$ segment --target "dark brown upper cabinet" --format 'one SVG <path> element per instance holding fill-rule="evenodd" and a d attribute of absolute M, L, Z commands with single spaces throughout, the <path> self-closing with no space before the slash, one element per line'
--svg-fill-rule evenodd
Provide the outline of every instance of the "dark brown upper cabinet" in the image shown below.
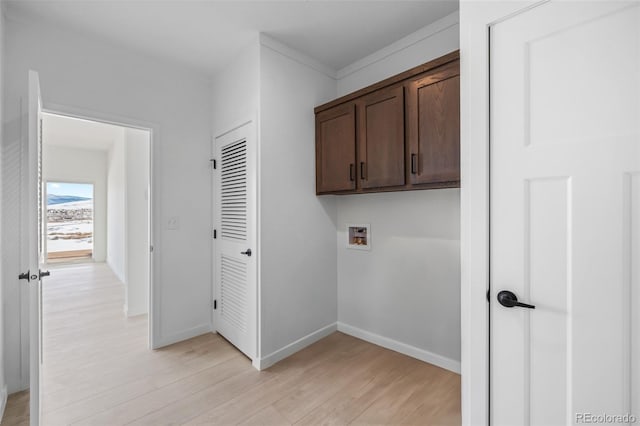
<path fill-rule="evenodd" d="M 346 103 L 320 113 L 316 114 L 316 192 L 321 193 L 347 191 L 356 189 L 356 119 L 354 103 Z"/>
<path fill-rule="evenodd" d="M 457 183 L 460 179 L 460 83 L 458 63 L 456 62 L 421 75 L 406 84 L 407 94 L 407 142 L 409 154 L 410 182 L 414 184 L 438 184 Z"/>
<path fill-rule="evenodd" d="M 405 185 L 405 149 L 404 126 L 404 91 L 402 86 L 389 89 L 383 89 L 366 96 L 357 102 L 358 120 L 358 133 L 359 187 L 366 189 Z"/>
<path fill-rule="evenodd" d="M 316 194 L 342 194 L 460 187 L 460 95 L 459 52 L 455 51 L 422 65 L 315 108 L 316 120 Z"/>

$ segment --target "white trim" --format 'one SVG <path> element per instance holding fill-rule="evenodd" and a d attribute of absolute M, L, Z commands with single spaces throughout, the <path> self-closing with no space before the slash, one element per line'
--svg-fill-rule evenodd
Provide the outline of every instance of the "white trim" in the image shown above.
<path fill-rule="evenodd" d="M 263 33 L 259 33 L 259 41 L 261 45 L 275 51 L 292 60 L 306 66 L 327 76 L 327 77 L 337 80 L 337 71 L 331 67 L 325 65 L 315 59 L 308 56 L 288 46 Z"/>
<path fill-rule="evenodd" d="M 7 387 L 5 385 L 0 391 L 0 424 L 2 421 L 8 397 Z"/>
<path fill-rule="evenodd" d="M 262 170 L 262 164 L 261 121 L 261 110 L 259 107 L 254 115 L 256 134 L 256 172 L 257 176 L 256 189 L 256 246 L 258 249 L 256 267 L 256 286 L 256 302 L 257 306 L 256 315 L 256 347 L 255 360 L 261 359 L 263 353 L 262 344 L 262 254 L 262 241 L 261 237 L 262 221 L 262 180 L 261 176 Z"/>
<path fill-rule="evenodd" d="M 341 332 L 360 339 L 397 352 L 437 366 L 453 372 L 459 374 L 461 370 L 461 366 L 460 362 L 438 354 L 407 344 L 340 322 L 337 322 L 337 330 Z"/>
<path fill-rule="evenodd" d="M 150 186 L 149 197 L 149 244 L 155 248 L 149 255 L 148 320 L 148 345 L 150 349 L 156 349 L 165 346 L 159 342 L 169 340 L 162 337 L 162 322 L 160 305 L 162 305 L 162 283 L 160 267 L 162 263 L 161 254 L 161 245 L 162 232 L 160 216 L 162 211 L 161 170 L 159 164 L 161 146 L 160 142 L 161 134 L 159 125 L 149 122 L 112 114 L 107 114 L 92 110 L 53 103 L 46 103 L 43 107 L 43 112 L 47 113 L 109 124 L 141 130 L 149 131 L 149 182 Z M 104 261 L 109 263 L 108 250 Z M 155 215 L 159 215 L 157 221 Z M 126 278 L 120 281 L 126 282 Z"/>
<path fill-rule="evenodd" d="M 139 312 L 129 310 L 128 304 L 124 310 L 125 315 L 129 318 L 135 317 L 148 314 L 147 313 L 147 311 L 143 310 L 137 311 Z"/>
<path fill-rule="evenodd" d="M 148 122 L 117 115 L 103 113 L 89 109 L 72 107 L 70 106 L 47 102 L 43 107 L 43 112 L 49 114 L 64 116 L 72 118 L 108 124 L 117 126 L 150 131 L 155 133 L 159 127 L 154 123 Z"/>
<path fill-rule="evenodd" d="M 253 366 L 258 370 L 263 370 L 290 356 L 306 347 L 331 334 L 337 330 L 337 323 L 333 323 L 317 330 L 291 343 L 263 358 L 256 358 L 253 362 Z"/>
<path fill-rule="evenodd" d="M 538 1 L 499 2 L 463 0 L 460 5 L 461 105 L 461 369 L 462 373 L 461 392 L 462 425 L 489 425 L 489 315 L 486 293 L 489 288 L 489 65 L 489 42 L 488 32 L 491 24 L 518 11 L 529 7 Z"/>
<path fill-rule="evenodd" d="M 384 59 L 398 52 L 408 48 L 417 43 L 449 28 L 459 23 L 459 13 L 456 11 L 434 22 L 371 54 L 337 71 L 334 77 L 340 80 L 358 71 Z"/>
<path fill-rule="evenodd" d="M 176 343 L 196 337 L 208 333 L 213 332 L 209 323 L 205 323 L 207 324 L 202 324 L 195 327 L 165 336 L 164 336 L 156 340 L 157 345 L 154 349 L 160 348 Z"/>

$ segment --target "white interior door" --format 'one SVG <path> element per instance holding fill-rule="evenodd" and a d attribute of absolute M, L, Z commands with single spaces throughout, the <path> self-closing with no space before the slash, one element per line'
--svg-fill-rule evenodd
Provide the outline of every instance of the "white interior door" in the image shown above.
<path fill-rule="evenodd" d="M 255 126 L 250 122 L 215 139 L 214 201 L 215 243 L 214 324 L 216 330 L 252 360 L 256 358 L 257 308 L 257 271 L 256 182 L 257 177 L 256 162 L 256 145 Z"/>
<path fill-rule="evenodd" d="M 28 80 L 28 117 L 27 124 L 28 146 L 27 169 L 28 181 L 23 195 L 27 201 L 26 225 L 27 251 L 27 271 L 19 277 L 26 280 L 30 288 L 29 319 L 29 342 L 30 406 L 30 425 L 38 425 L 40 421 L 40 366 L 42 359 L 42 342 L 41 337 L 42 321 L 41 278 L 49 273 L 41 270 L 43 258 L 43 246 L 42 219 L 44 212 L 41 168 L 42 162 L 42 106 L 40 92 L 39 78 L 37 72 L 29 71 Z"/>
<path fill-rule="evenodd" d="M 497 425 L 552 425 L 586 423 L 589 416 L 634 416 L 640 422 L 640 180 L 640 3 L 639 2 L 545 2 L 491 26 L 491 380 L 491 421 Z M 522 302 L 535 305 L 535 309 L 502 306 L 496 299 L 501 290 L 511 291 Z M 625 423 L 625 417 L 608 417 L 616 423 Z"/>

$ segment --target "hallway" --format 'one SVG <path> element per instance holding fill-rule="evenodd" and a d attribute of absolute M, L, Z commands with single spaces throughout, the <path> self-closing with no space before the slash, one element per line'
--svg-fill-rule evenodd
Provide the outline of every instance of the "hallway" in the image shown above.
<path fill-rule="evenodd" d="M 179 382 L 234 358 L 242 367 L 251 368 L 250 363 L 230 345 L 216 335 L 208 334 L 155 351 L 148 350 L 147 315 L 127 318 L 124 313 L 124 286 L 105 263 L 80 263 L 51 267 L 52 274 L 43 284 L 43 343 L 44 363 L 42 371 L 43 405 L 43 425 L 62 425 L 77 422 L 95 424 L 113 424 L 136 418 L 141 406 L 136 410 L 122 411 L 130 400 L 146 395 L 151 402 L 150 412 L 181 396 L 172 392 L 164 398 L 157 397 L 157 391 L 165 386 L 172 391 Z M 8 414 L 3 424 L 28 424 L 28 395 L 24 392 L 10 397 L 7 414 L 16 413 L 13 420 Z"/>
<path fill-rule="evenodd" d="M 43 282 L 43 348 L 44 360 L 42 381 L 43 391 L 43 424 L 57 424 L 74 420 L 79 406 L 86 406 L 92 398 L 109 390 L 123 393 L 120 387 L 126 385 L 144 371 L 143 366 L 151 360 L 153 353 L 147 349 L 147 315 L 129 318 L 124 315 L 124 286 L 105 263 L 85 263 L 54 267 L 50 278 Z"/>

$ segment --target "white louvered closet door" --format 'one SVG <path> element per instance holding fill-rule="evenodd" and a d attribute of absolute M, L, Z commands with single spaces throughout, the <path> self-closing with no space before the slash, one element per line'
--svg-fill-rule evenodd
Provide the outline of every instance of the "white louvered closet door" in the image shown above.
<path fill-rule="evenodd" d="M 256 206 L 256 181 L 257 177 L 255 127 L 252 121 L 216 138 L 215 143 L 216 168 L 214 172 L 214 206 L 215 226 L 217 237 L 214 241 L 215 272 L 214 293 L 215 297 L 214 324 L 217 331 L 250 358 L 254 360 L 256 356 L 257 287 Z"/>

